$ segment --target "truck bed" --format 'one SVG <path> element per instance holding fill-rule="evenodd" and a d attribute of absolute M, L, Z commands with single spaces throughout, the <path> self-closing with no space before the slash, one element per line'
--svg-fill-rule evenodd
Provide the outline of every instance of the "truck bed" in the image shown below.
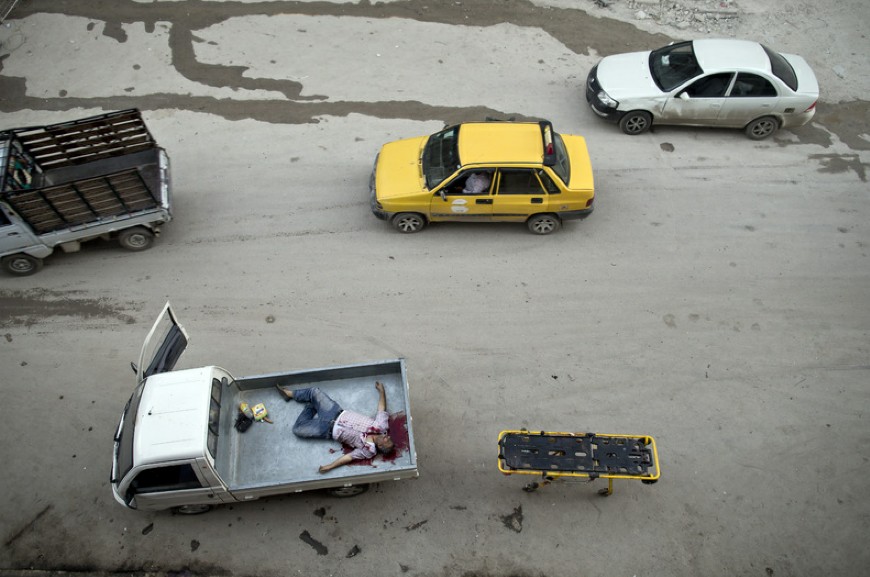
<path fill-rule="evenodd" d="M 403 360 L 398 360 L 368 364 L 263 375 L 238 379 L 223 392 L 221 402 L 220 431 L 215 467 L 233 493 L 256 492 L 257 496 L 282 493 L 291 490 L 298 491 L 412 477 L 417 476 L 416 457 L 410 415 L 407 382 Z M 305 405 L 292 401 L 286 402 L 274 385 L 280 384 L 291 389 L 315 386 L 332 396 L 343 408 L 374 416 L 379 396 L 374 386 L 376 380 L 384 383 L 387 399 L 387 409 L 391 416 L 391 433 L 396 444 L 397 451 L 386 459 L 379 454 L 372 460 L 343 466 L 324 474 L 318 473 L 318 466 L 332 462 L 342 454 L 342 447 L 336 440 L 298 439 L 292 432 L 293 424 Z M 273 423 L 256 422 L 244 433 L 237 432 L 233 426 L 241 401 L 252 406 L 263 402 Z"/>
<path fill-rule="evenodd" d="M 160 165 L 160 148 L 152 148 L 123 156 L 105 158 L 83 165 L 67 166 L 50 170 L 34 178 L 32 188 L 5 192 L 4 198 L 38 235 L 58 230 L 95 223 L 161 208 Z"/>

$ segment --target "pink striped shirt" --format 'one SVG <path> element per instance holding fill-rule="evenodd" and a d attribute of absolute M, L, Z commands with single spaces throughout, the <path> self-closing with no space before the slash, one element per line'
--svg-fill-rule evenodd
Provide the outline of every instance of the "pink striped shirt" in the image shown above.
<path fill-rule="evenodd" d="M 374 419 L 347 409 L 339 414 L 332 431 L 332 438 L 355 449 L 349 455 L 355 460 L 373 458 L 377 452 L 375 444 L 366 440 L 366 436 L 374 434 L 387 434 L 389 427 L 389 414 L 384 411 L 378 411 Z"/>

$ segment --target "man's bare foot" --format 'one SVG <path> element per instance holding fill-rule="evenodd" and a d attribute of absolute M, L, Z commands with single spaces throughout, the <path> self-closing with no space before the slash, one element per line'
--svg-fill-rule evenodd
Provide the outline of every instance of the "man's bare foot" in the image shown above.
<path fill-rule="evenodd" d="M 280 393 L 281 393 L 284 398 L 285 402 L 288 402 L 293 399 L 293 393 L 276 384 L 276 387 Z"/>

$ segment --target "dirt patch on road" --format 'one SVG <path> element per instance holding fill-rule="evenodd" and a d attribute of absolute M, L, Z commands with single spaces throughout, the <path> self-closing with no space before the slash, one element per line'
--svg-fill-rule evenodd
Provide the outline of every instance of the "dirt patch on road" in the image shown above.
<path fill-rule="evenodd" d="M 60 292 L 38 289 L 25 291 L 0 291 L 0 327 L 23 326 L 32 326 L 50 317 L 68 316 L 89 319 L 114 319 L 131 325 L 136 321 L 116 304 L 104 299 L 96 299 L 80 297 L 78 292 Z"/>

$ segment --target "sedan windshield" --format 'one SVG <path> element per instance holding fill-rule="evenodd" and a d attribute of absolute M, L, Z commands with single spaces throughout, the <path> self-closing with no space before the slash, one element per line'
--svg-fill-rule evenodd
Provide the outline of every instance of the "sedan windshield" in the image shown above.
<path fill-rule="evenodd" d="M 692 42 L 684 42 L 667 46 L 651 52 L 649 60 L 649 66 L 653 80 L 662 91 L 668 92 L 681 85 L 691 79 L 704 73 L 698 63 L 693 50 Z"/>
<path fill-rule="evenodd" d="M 432 189 L 437 186 L 457 169 L 459 165 L 458 150 L 458 138 L 459 126 L 454 126 L 429 137 L 423 152 L 422 165 L 427 188 Z"/>

